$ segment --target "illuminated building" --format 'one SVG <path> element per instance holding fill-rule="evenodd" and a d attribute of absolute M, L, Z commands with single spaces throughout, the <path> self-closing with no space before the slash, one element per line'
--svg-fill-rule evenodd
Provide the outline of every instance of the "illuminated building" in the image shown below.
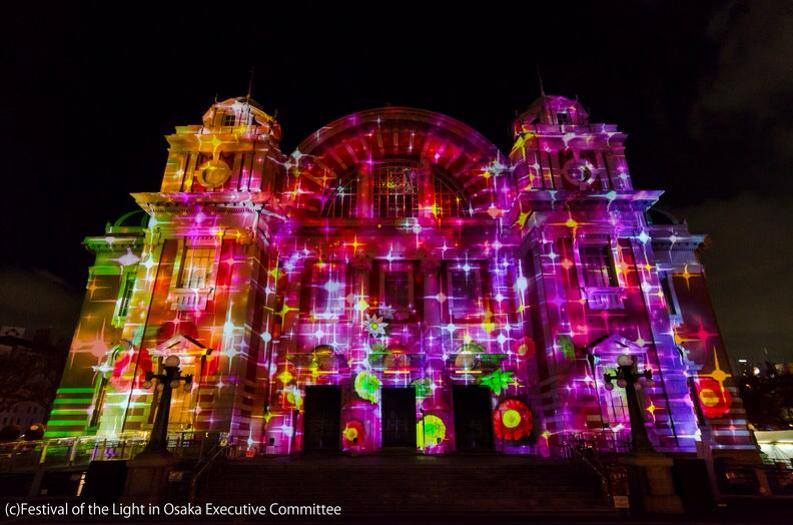
<path fill-rule="evenodd" d="M 289 156 L 279 151 L 280 125 L 246 97 L 214 103 L 199 125 L 178 127 L 167 137 L 170 147 L 160 192 L 133 194 L 149 221 L 137 226 L 128 216 L 85 244 L 97 255 L 89 276 L 85 303 L 48 431 L 50 436 L 96 433 L 109 436 L 150 429 L 156 392 L 142 388 L 142 378 L 168 355 L 179 354 L 185 374 L 196 374 L 191 392 L 174 394 L 170 430 L 226 431 L 253 450 L 274 455 L 323 448 L 365 453 L 393 446 L 415 447 L 428 454 L 485 448 L 507 453 L 557 455 L 568 435 L 584 433 L 605 445 L 625 442 L 630 426 L 623 389 L 606 390 L 602 375 L 613 371 L 618 356 L 629 352 L 656 380 L 641 391 L 648 434 L 659 451 L 693 451 L 703 435 L 717 448 L 754 450 L 695 252 L 704 237 L 690 234 L 686 226 L 650 209 L 663 192 L 634 189 L 624 154 L 625 135 L 613 125 L 591 123 L 580 102 L 544 95 L 514 121 L 514 145 L 507 156 L 474 129 L 449 117 L 424 110 L 390 107 L 355 113 L 318 128 Z"/>

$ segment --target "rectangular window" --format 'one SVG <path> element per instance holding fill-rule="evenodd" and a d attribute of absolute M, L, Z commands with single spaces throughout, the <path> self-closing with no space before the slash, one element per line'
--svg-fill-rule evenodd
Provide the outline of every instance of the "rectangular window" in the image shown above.
<path fill-rule="evenodd" d="M 447 273 L 447 288 L 449 292 L 449 296 L 448 300 L 453 319 L 460 319 L 476 313 L 482 291 L 480 270 L 478 264 L 472 264 L 467 263 L 450 267 Z"/>
<path fill-rule="evenodd" d="M 384 218 L 401 218 L 416 217 L 418 210 L 418 192 L 416 170 L 411 164 L 404 162 L 385 162 L 376 166 L 374 172 L 374 191 L 373 200 L 375 217 Z"/>
<path fill-rule="evenodd" d="M 411 302 L 410 285 L 410 273 L 407 271 L 386 271 L 384 278 L 384 298 L 387 305 L 399 309 L 408 308 Z"/>
<path fill-rule="evenodd" d="M 236 116 L 233 114 L 225 114 L 222 119 L 221 125 L 225 127 L 230 126 L 234 126 L 236 122 Z"/>
<path fill-rule="evenodd" d="M 204 289 L 208 287 L 211 281 L 215 251 L 213 247 L 193 246 L 195 247 L 187 246 L 184 251 L 180 275 L 178 282 L 178 288 L 195 289 Z"/>
<path fill-rule="evenodd" d="M 343 314 L 345 301 L 345 277 L 342 265 L 331 263 L 316 263 L 313 268 L 311 279 L 313 294 L 312 309 L 311 314 L 318 319 L 337 319 Z"/>
<path fill-rule="evenodd" d="M 119 305 L 117 317 L 122 318 L 126 317 L 134 288 L 135 280 L 135 273 L 128 273 L 124 280 L 124 285 Z"/>
<path fill-rule="evenodd" d="M 396 318 L 403 320 L 410 316 L 415 306 L 414 288 L 415 284 L 414 273 L 414 263 L 410 261 L 377 261 L 375 273 L 379 288 L 379 304 L 381 308 L 386 306 L 393 310 Z"/>
<path fill-rule="evenodd" d="M 610 248 L 608 244 L 599 244 L 597 245 L 588 245 L 582 246 L 579 250 L 585 286 L 590 287 L 604 288 L 618 286 L 615 268 Z"/>
<path fill-rule="evenodd" d="M 613 423 L 629 423 L 630 421 L 626 396 L 624 390 L 616 386 L 613 390 L 609 391 L 604 389 L 605 415 L 608 422 Z"/>
<path fill-rule="evenodd" d="M 660 273 L 659 276 L 661 286 L 664 297 L 669 313 L 673 315 L 677 315 L 677 309 L 675 305 L 675 301 L 671 286 L 670 277 L 668 273 Z"/>
<path fill-rule="evenodd" d="M 627 398 L 625 389 L 616 385 L 616 380 L 612 381 L 615 383 L 613 390 L 606 389 L 603 380 L 604 374 L 615 375 L 617 371 L 614 365 L 602 363 L 616 363 L 617 355 L 601 355 L 600 358 L 600 363 L 596 366 L 597 376 L 599 384 L 602 415 L 605 423 L 612 424 L 630 424 L 630 418 Z M 644 370 L 646 359 L 644 355 L 634 355 L 633 356 L 639 370 Z"/>
<path fill-rule="evenodd" d="M 557 118 L 557 123 L 560 125 L 565 125 L 570 124 L 570 118 L 568 113 L 566 112 L 559 112 L 556 114 Z"/>

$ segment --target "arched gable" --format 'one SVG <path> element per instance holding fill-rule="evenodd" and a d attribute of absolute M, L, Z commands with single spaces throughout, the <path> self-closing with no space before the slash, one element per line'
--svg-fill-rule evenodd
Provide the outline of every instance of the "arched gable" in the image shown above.
<path fill-rule="evenodd" d="M 485 213 L 494 206 L 502 207 L 498 199 L 503 198 L 496 185 L 497 172 L 502 156 L 495 146 L 474 129 L 448 116 L 424 110 L 400 107 L 386 107 L 354 113 L 336 120 L 314 132 L 302 142 L 292 156 L 296 169 L 290 170 L 287 190 L 292 206 L 309 215 L 319 215 L 341 182 L 357 171 L 365 176 L 375 165 L 399 159 L 409 161 L 429 171 L 441 172 L 464 194 L 474 214 Z"/>

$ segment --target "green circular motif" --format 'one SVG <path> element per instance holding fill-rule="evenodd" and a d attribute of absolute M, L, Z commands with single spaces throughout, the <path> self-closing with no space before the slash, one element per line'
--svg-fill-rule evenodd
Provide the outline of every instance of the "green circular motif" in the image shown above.
<path fill-rule="evenodd" d="M 361 371 L 356 376 L 354 383 L 354 387 L 357 394 L 362 399 L 375 403 L 379 403 L 379 393 L 381 384 L 379 379 L 372 373 L 365 371 Z"/>
<path fill-rule="evenodd" d="M 429 414 L 423 417 L 417 424 L 417 444 L 420 449 L 424 449 L 425 447 L 438 445 L 445 439 L 446 433 L 446 428 L 442 419 L 437 416 Z"/>

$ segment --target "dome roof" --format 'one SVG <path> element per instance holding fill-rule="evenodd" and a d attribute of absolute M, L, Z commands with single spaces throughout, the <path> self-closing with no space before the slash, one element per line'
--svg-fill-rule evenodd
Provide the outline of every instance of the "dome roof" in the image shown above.
<path fill-rule="evenodd" d="M 648 224 L 653 225 L 674 225 L 683 224 L 683 222 L 669 212 L 660 208 L 653 206 L 644 213 Z"/>
<path fill-rule="evenodd" d="M 300 208 L 319 210 L 334 184 L 356 167 L 367 167 L 398 159 L 407 159 L 417 164 L 440 170 L 449 175 L 457 186 L 471 197 L 475 208 L 478 200 L 491 202 L 493 196 L 488 194 L 492 189 L 487 178 L 481 174 L 497 163 L 502 156 L 497 147 L 477 131 L 462 122 L 442 114 L 426 110 L 406 107 L 383 107 L 354 113 L 338 119 L 322 127 L 305 139 L 291 156 L 299 163 L 300 173 L 306 176 L 300 178 Z"/>
<path fill-rule="evenodd" d="M 142 209 L 138 209 L 126 213 L 119 217 L 113 224 L 113 228 L 124 227 L 133 227 L 131 228 L 140 227 L 145 228 L 148 223 L 149 217 Z"/>

